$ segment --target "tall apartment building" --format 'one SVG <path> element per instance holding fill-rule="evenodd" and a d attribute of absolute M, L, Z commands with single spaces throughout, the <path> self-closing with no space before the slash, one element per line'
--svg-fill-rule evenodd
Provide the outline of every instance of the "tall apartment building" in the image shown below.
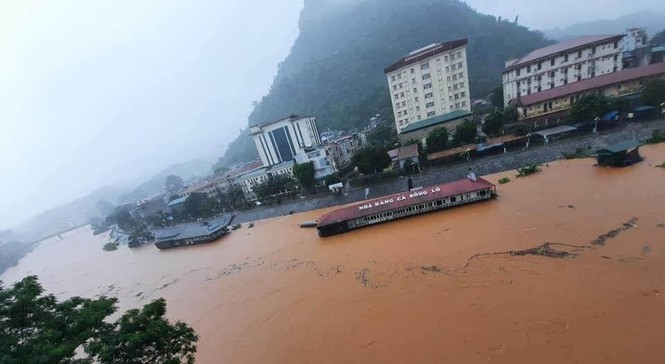
<path fill-rule="evenodd" d="M 504 107 L 508 105 L 511 100 L 568 84 L 622 70 L 622 41 L 623 35 L 595 35 L 581 37 L 535 50 L 520 58 L 506 61 L 503 77 Z"/>
<path fill-rule="evenodd" d="M 435 43 L 414 51 L 409 54 L 384 70 L 389 85 L 396 126 L 398 133 L 410 124 L 436 116 L 459 110 L 470 110 L 471 105 L 470 101 L 469 80 L 467 61 L 467 38 L 443 43 Z"/>
<path fill-rule="evenodd" d="M 264 166 L 270 166 L 285 162 L 293 161 L 296 155 L 301 153 L 305 153 L 305 148 L 310 148 L 322 145 L 316 122 L 315 117 L 302 117 L 291 115 L 288 117 L 272 122 L 251 126 L 250 131 L 252 137 L 254 141 L 261 160 Z"/>

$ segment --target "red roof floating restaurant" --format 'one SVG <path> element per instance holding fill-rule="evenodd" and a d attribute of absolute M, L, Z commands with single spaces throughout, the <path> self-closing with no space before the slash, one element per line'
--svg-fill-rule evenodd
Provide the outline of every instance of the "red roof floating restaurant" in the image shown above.
<path fill-rule="evenodd" d="M 319 219 L 317 226 L 319 236 L 328 236 L 342 233 L 365 226 L 423 213 L 490 199 L 496 197 L 496 189 L 495 185 L 481 178 L 471 176 L 470 179 L 460 180 L 455 182 L 414 189 L 406 192 L 390 195 L 344 207 L 330 212 Z"/>

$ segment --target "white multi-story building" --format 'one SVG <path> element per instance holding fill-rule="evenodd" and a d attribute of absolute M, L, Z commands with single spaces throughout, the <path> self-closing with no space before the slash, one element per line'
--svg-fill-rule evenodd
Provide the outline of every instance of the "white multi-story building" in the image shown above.
<path fill-rule="evenodd" d="M 462 39 L 443 43 L 435 43 L 414 51 L 384 70 L 388 81 L 396 126 L 398 133 L 408 125 L 432 117 L 458 110 L 470 110 L 469 73 L 467 63 L 467 39 Z"/>
<path fill-rule="evenodd" d="M 319 147 L 322 143 L 314 117 L 302 117 L 291 115 L 287 117 L 270 123 L 254 125 L 250 127 L 250 132 L 256 145 L 257 151 L 264 166 L 270 166 L 293 160 L 297 154 L 305 152 L 305 148 Z"/>
<path fill-rule="evenodd" d="M 594 35 L 581 37 L 535 50 L 520 58 L 506 61 L 503 79 L 504 106 L 508 106 L 511 100 L 586 79 L 622 70 L 622 63 L 621 56 L 623 35 Z"/>

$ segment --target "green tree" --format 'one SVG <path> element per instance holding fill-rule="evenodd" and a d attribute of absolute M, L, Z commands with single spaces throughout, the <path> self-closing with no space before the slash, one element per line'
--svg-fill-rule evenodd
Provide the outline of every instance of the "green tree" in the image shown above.
<path fill-rule="evenodd" d="M 267 180 L 253 187 L 253 191 L 259 199 L 265 199 L 272 196 L 283 194 L 287 194 L 298 190 L 298 183 L 294 178 L 288 175 L 275 175 L 277 176 L 270 175 Z"/>
<path fill-rule="evenodd" d="M 206 193 L 198 192 L 192 192 L 187 198 L 184 203 L 183 208 L 184 212 L 188 215 L 193 218 L 205 217 L 213 215 L 213 207 L 214 209 L 213 201 L 210 200 Z"/>
<path fill-rule="evenodd" d="M 459 145 L 460 144 L 466 144 L 474 142 L 477 136 L 477 129 L 476 125 L 472 120 L 467 119 L 462 122 L 456 126 L 455 131 L 453 137 L 454 142 Z"/>
<path fill-rule="evenodd" d="M 234 210 L 247 207 L 248 203 L 245 197 L 245 194 L 240 186 L 232 186 L 224 192 L 219 193 L 219 197 L 221 205 L 226 208 Z"/>
<path fill-rule="evenodd" d="M 352 164 L 358 168 L 361 173 L 365 174 L 382 172 L 387 167 L 390 165 L 391 161 L 390 157 L 385 149 L 381 147 L 369 146 L 359 150 L 352 158 Z"/>
<path fill-rule="evenodd" d="M 367 138 L 368 143 L 374 145 L 386 147 L 391 147 L 395 145 L 398 141 L 396 130 L 392 126 L 380 125 L 370 132 Z"/>
<path fill-rule="evenodd" d="M 0 285 L 0 363 L 14 364 L 33 363 L 90 363 L 94 361 L 101 363 L 192 363 L 198 337 L 190 327 L 180 322 L 171 325 L 164 317 L 166 302 L 161 299 L 148 304 L 141 310 L 130 310 L 113 323 L 106 319 L 115 312 L 117 299 L 102 297 L 94 299 L 75 297 L 59 302 L 54 295 L 45 293 L 36 276 L 28 276 L 9 288 Z M 85 357 L 74 359 L 77 348 L 84 348 Z"/>
<path fill-rule="evenodd" d="M 134 219 L 128 211 L 123 209 L 118 209 L 112 217 L 114 223 L 118 225 L 122 229 L 127 231 L 133 229 L 137 226 L 138 222 Z"/>
<path fill-rule="evenodd" d="M 133 309 L 128 311 L 117 321 L 112 330 L 104 333 L 87 344 L 85 348 L 87 353 L 95 360 L 104 363 L 140 364 L 145 363 L 194 363 L 194 357 L 198 336 L 191 327 L 181 322 L 172 324 L 165 318 L 166 310 L 166 301 L 161 298 L 146 305 L 141 309 Z"/>
<path fill-rule="evenodd" d="M 445 149 L 448 143 L 449 138 L 449 134 L 448 130 L 444 127 L 437 127 L 432 130 L 428 135 L 426 139 L 427 148 L 428 152 L 437 152 Z"/>
<path fill-rule="evenodd" d="M 519 114 L 517 108 L 514 106 L 508 106 L 510 107 L 506 107 L 503 111 L 504 123 L 510 123 L 517 122 L 519 119 Z"/>
<path fill-rule="evenodd" d="M 572 105 L 570 112 L 570 117 L 572 121 L 579 122 L 591 121 L 602 114 L 607 112 L 610 108 L 609 99 L 602 95 L 592 94 L 588 94 L 583 96 Z"/>
<path fill-rule="evenodd" d="M 492 136 L 500 135 L 502 130 L 505 123 L 505 115 L 503 111 L 498 110 L 493 112 L 486 116 L 482 129 L 485 134 Z"/>
<path fill-rule="evenodd" d="M 658 79 L 653 79 L 647 82 L 642 92 L 642 100 L 645 105 L 658 106 L 665 101 L 665 80 L 660 78 L 656 78 Z"/>
<path fill-rule="evenodd" d="M 491 94 L 490 96 L 490 100 L 493 106 L 498 109 L 503 109 L 504 105 L 503 85 L 499 85 L 493 89 Z"/>
<path fill-rule="evenodd" d="M 314 187 L 315 183 L 315 171 L 313 162 L 309 162 L 300 164 L 296 164 L 293 169 L 293 173 L 296 178 L 304 188 L 308 189 Z"/>

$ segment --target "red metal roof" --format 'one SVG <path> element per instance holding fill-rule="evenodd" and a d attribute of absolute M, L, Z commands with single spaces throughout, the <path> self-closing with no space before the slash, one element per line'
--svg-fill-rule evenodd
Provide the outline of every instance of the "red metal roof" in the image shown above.
<path fill-rule="evenodd" d="M 549 46 L 534 50 L 516 61 L 506 68 L 505 72 L 532 62 L 553 56 L 559 54 L 575 51 L 579 48 L 591 46 L 593 44 L 622 39 L 623 35 L 592 35 L 590 36 L 584 36 L 562 42 Z"/>
<path fill-rule="evenodd" d="M 553 88 L 540 92 L 522 96 L 518 99 L 520 103 L 526 106 L 561 97 L 575 94 L 618 83 L 645 77 L 665 74 L 665 63 L 659 63 L 635 68 L 630 68 L 607 74 L 570 83 L 566 85 Z"/>
<path fill-rule="evenodd" d="M 479 177 L 476 182 L 466 179 L 444 184 L 435 185 L 416 190 L 408 191 L 361 202 L 332 211 L 320 218 L 318 225 L 320 227 L 335 224 L 343 221 L 390 211 L 399 208 L 440 199 L 447 197 L 465 193 L 470 193 L 489 188 L 494 186 L 493 184 Z"/>
<path fill-rule="evenodd" d="M 416 63 L 425 59 L 433 56 L 440 53 L 464 46 L 467 44 L 467 39 L 461 39 L 442 43 L 437 43 L 431 47 L 427 47 L 420 52 L 406 56 L 395 63 L 387 67 L 384 71 L 384 73 L 388 73 L 394 71 L 410 64 Z"/>

